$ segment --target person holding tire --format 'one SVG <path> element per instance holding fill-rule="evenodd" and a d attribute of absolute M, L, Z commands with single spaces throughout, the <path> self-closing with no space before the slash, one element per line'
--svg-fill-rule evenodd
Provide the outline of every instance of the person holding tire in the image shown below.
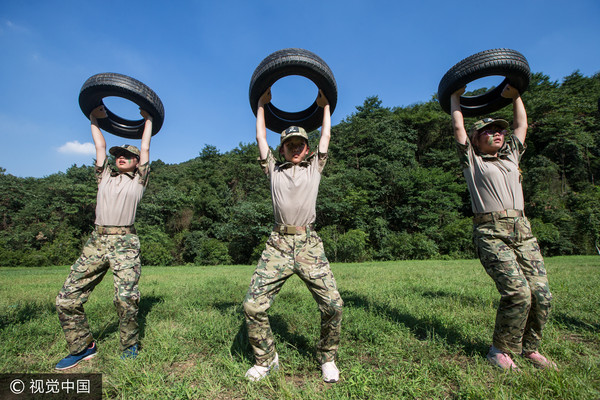
<path fill-rule="evenodd" d="M 552 297 L 543 260 L 538 243 L 531 230 L 530 224 L 524 213 L 524 203 L 519 162 L 525 149 L 525 139 L 528 127 L 526 109 L 518 91 L 508 84 L 502 89 L 502 96 L 512 100 L 514 117 L 513 134 L 507 137 L 508 122 L 501 119 L 485 118 L 476 122 L 467 136 L 460 104 L 460 97 L 466 89 L 460 89 L 451 95 L 451 113 L 454 133 L 464 175 L 468 185 L 474 217 L 473 235 L 478 256 L 487 273 L 494 281 L 501 297 L 497 311 L 493 342 L 486 357 L 491 364 L 505 370 L 518 370 L 511 356 L 520 355 L 540 368 L 556 368 L 555 364 L 539 353 L 538 348 L 548 316 Z"/>
<path fill-rule="evenodd" d="M 303 280 L 317 303 L 321 314 L 321 333 L 317 348 L 317 357 L 320 362 L 324 381 L 330 383 L 339 381 L 339 373 L 335 360 L 339 344 L 343 303 L 328 261 L 325 255 L 322 241 L 315 230 L 316 202 L 322 170 L 327 160 L 327 152 L 330 139 L 331 119 L 330 104 L 321 90 L 316 102 L 324 109 L 321 134 L 317 152 L 309 155 L 308 135 L 302 127 L 290 126 L 281 133 L 280 153 L 286 161 L 277 163 L 267 143 L 264 108 L 271 100 L 270 88 L 259 98 L 256 125 L 256 134 L 262 168 L 269 177 L 275 221 L 275 225 L 253 275 L 243 305 L 249 339 L 255 358 L 255 365 L 247 371 L 246 376 L 250 381 L 258 381 L 279 367 L 279 359 L 276 351 L 267 313 L 276 295 L 289 277 L 296 274 Z"/>
<path fill-rule="evenodd" d="M 153 118 L 145 110 L 139 110 L 146 122 L 141 140 L 141 150 L 132 145 L 127 145 L 112 147 L 109 152 L 116 158 L 116 171 L 108 165 L 105 140 L 98 124 L 98 118 L 108 118 L 104 106 L 99 106 L 90 113 L 91 129 L 96 151 L 95 169 L 98 185 L 95 227 L 78 260 L 74 263 L 66 280 L 56 299 L 56 307 L 69 349 L 69 354 L 56 365 L 55 370 L 64 370 L 74 367 L 80 362 L 94 357 L 97 353 L 97 348 L 89 327 L 83 306 L 96 285 L 102 280 L 109 268 L 113 271 L 115 292 L 114 302 L 119 318 L 120 342 L 123 360 L 137 357 L 139 349 L 139 331 L 137 318 L 140 296 L 138 285 L 141 272 L 140 251 L 140 243 L 134 227 L 136 210 L 147 185 L 149 173 L 149 155 Z"/>

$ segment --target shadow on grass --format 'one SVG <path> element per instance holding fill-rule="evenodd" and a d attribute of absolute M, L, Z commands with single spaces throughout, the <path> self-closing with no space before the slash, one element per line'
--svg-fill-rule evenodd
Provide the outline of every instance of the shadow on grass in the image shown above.
<path fill-rule="evenodd" d="M 158 296 L 154 296 L 142 296 L 139 303 L 138 309 L 138 313 L 139 335 L 141 341 L 145 336 L 146 319 L 152 308 L 158 303 L 162 302 L 163 298 Z M 116 332 L 119 332 L 119 324 L 117 311 L 114 308 L 115 318 L 101 327 L 92 335 L 99 341 L 107 337 Z"/>
<path fill-rule="evenodd" d="M 0 312 L 0 329 L 13 325 L 21 324 L 37 318 L 45 314 L 55 314 L 56 310 L 53 303 L 48 303 L 40 304 L 39 302 L 32 301 L 24 303 L 19 303 L 7 306 L 6 309 Z"/>
<path fill-rule="evenodd" d="M 269 315 L 269 320 L 272 332 L 275 338 L 275 347 L 279 341 L 281 345 L 285 345 L 294 348 L 302 357 L 309 358 L 315 358 L 316 352 L 316 347 L 303 335 L 290 332 L 289 326 L 284 317 L 280 314 Z M 254 356 L 248 338 L 248 333 L 245 321 L 242 321 L 230 347 L 231 354 L 235 357 L 246 360 L 253 364 L 254 362 Z M 219 303 L 214 306 L 220 309 L 228 309 L 234 305 L 231 303 Z"/>
<path fill-rule="evenodd" d="M 574 318 L 562 312 L 554 313 L 551 312 L 550 315 L 552 320 L 558 324 L 563 325 L 566 329 L 575 331 L 580 330 L 584 330 L 592 333 L 596 333 L 600 331 L 600 324 L 596 323 L 592 323 L 586 322 L 576 318 Z"/>
<path fill-rule="evenodd" d="M 480 297 L 470 296 L 453 292 L 441 290 L 434 290 L 414 289 L 414 293 L 420 294 L 422 297 L 427 298 L 435 299 L 440 298 L 444 298 L 455 303 L 457 303 L 466 307 L 475 307 L 479 306 L 484 307 L 489 307 L 489 301 Z M 491 303 L 497 308 L 499 301 L 495 300 Z"/>
<path fill-rule="evenodd" d="M 233 340 L 230 350 L 231 354 L 235 357 L 239 359 L 248 361 L 253 364 L 254 362 L 254 358 L 248 339 L 248 335 L 246 325 L 243 320 L 239 327 L 238 331 Z"/>
<path fill-rule="evenodd" d="M 416 338 L 423 341 L 429 339 L 432 333 L 442 338 L 450 345 L 458 345 L 469 355 L 475 355 L 484 356 L 488 350 L 489 344 L 479 341 L 473 342 L 466 340 L 461 333 L 444 323 L 434 318 L 423 319 L 417 318 L 410 314 L 401 312 L 386 305 L 382 305 L 375 302 L 362 295 L 349 291 L 340 292 L 346 307 L 362 308 L 370 312 L 379 313 L 388 317 L 393 321 L 404 324 Z"/>
<path fill-rule="evenodd" d="M 230 350 L 231 354 L 236 358 L 246 360 L 252 363 L 254 362 L 254 358 L 248 339 L 248 335 L 245 322 L 243 319 L 234 338 Z M 243 314 L 242 301 L 237 302 L 219 302 L 211 304 L 223 314 L 230 314 L 232 308 L 236 310 L 234 311 L 243 318 Z"/>
<path fill-rule="evenodd" d="M 138 317 L 138 321 L 140 333 L 140 339 L 145 338 L 145 331 L 147 315 L 148 315 L 153 307 L 157 304 L 163 302 L 163 297 L 150 295 L 151 296 L 142 296 L 140 300 L 139 306 Z"/>

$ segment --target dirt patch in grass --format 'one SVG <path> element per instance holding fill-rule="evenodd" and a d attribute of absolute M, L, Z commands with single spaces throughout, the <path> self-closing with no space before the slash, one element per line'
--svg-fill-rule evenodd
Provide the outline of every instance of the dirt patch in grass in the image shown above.
<path fill-rule="evenodd" d="M 444 354 L 439 354 L 439 358 L 445 362 L 456 364 L 465 370 L 468 366 L 472 366 L 476 363 L 472 356 L 468 356 L 463 354 L 449 353 Z"/>
<path fill-rule="evenodd" d="M 378 366 L 380 364 L 380 360 L 375 356 L 373 356 L 367 353 L 362 353 L 357 355 L 357 359 L 362 363 L 367 364 L 374 366 Z"/>
<path fill-rule="evenodd" d="M 187 371 L 196 367 L 199 358 L 197 354 L 191 354 L 185 361 L 181 361 L 175 362 L 171 364 L 169 369 L 172 371 L 169 375 L 180 376 L 186 375 Z"/>
<path fill-rule="evenodd" d="M 339 383 L 327 383 L 321 380 L 321 370 L 316 370 L 314 374 L 303 374 L 287 375 L 284 377 L 286 384 L 287 384 L 301 390 L 306 390 L 309 392 L 320 393 L 324 395 L 330 389 Z M 315 385 L 314 379 L 319 378 L 319 380 Z M 343 377 L 340 379 L 343 380 Z"/>
<path fill-rule="evenodd" d="M 39 362 L 39 358 L 33 354 L 23 354 L 25 355 L 20 355 L 19 358 L 23 364 L 29 366 L 34 364 L 37 362 Z"/>
<path fill-rule="evenodd" d="M 583 343 L 587 344 L 594 343 L 594 341 L 576 333 L 569 333 L 565 335 L 564 334 L 562 339 L 571 341 L 577 343 Z"/>
<path fill-rule="evenodd" d="M 241 400 L 245 399 L 245 396 L 240 397 L 236 397 L 235 392 L 231 391 L 227 391 L 223 393 L 221 393 L 215 396 L 214 399 L 217 400 Z"/>
<path fill-rule="evenodd" d="M 284 378 L 286 382 L 287 383 L 294 386 L 298 388 L 302 388 L 305 384 L 306 376 L 302 375 L 298 375 L 297 374 L 293 375 L 286 375 Z"/>
<path fill-rule="evenodd" d="M 563 335 L 562 334 L 562 339 L 575 343 L 579 344 L 584 345 L 593 352 L 597 352 L 600 351 L 600 342 L 596 338 L 592 337 L 587 337 L 578 333 L 569 332 Z"/>

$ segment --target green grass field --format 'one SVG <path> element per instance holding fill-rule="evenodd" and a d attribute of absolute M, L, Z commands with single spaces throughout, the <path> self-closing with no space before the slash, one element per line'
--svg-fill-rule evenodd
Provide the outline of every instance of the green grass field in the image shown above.
<path fill-rule="evenodd" d="M 518 357 L 515 361 L 523 370 L 519 373 L 505 373 L 488 365 L 485 356 L 491 339 L 498 297 L 495 287 L 477 260 L 445 261 L 415 261 L 332 265 L 345 306 L 341 345 L 337 362 L 342 377 L 338 384 L 323 384 L 314 355 L 319 332 L 319 314 L 315 303 L 301 280 L 294 276 L 287 282 L 269 313 L 281 364 L 281 370 L 264 381 L 249 384 L 243 375 L 253 362 L 247 340 L 241 306 L 254 266 L 191 267 L 142 267 L 140 312 L 142 351 L 137 359 L 124 362 L 120 359 L 117 316 L 112 301 L 112 277 L 109 273 L 91 296 L 85 308 L 99 348 L 99 355 L 68 372 L 102 372 L 105 397 L 123 399 L 265 399 L 332 399 L 453 398 L 476 399 L 600 399 L 600 256 L 548 258 L 546 262 L 554 300 L 541 351 L 559 365 L 560 371 L 539 371 Z M 69 266 L 42 268 L 0 268 L 0 372 L 53 372 L 54 364 L 67 354 L 65 341 L 54 308 L 54 299 L 68 273 Z"/>

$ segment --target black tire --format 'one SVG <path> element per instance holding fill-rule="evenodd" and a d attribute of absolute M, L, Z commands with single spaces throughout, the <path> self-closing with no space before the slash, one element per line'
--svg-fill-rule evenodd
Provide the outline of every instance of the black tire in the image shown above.
<path fill-rule="evenodd" d="M 103 98 L 111 96 L 120 97 L 132 101 L 150 114 L 153 118 L 153 136 L 160 131 L 164 121 L 164 108 L 160 99 L 154 91 L 140 81 L 125 75 L 114 73 L 102 73 L 91 76 L 82 86 L 79 96 L 79 104 L 82 111 L 87 118 L 96 107 L 104 105 Z M 144 119 L 134 120 L 128 120 L 120 117 L 112 112 L 105 106 L 108 118 L 98 118 L 98 126 L 108 132 L 121 137 L 132 139 L 141 139 L 144 128 Z"/>
<path fill-rule="evenodd" d="M 287 48 L 275 52 L 266 57 L 255 70 L 252 76 L 249 89 L 249 98 L 252 111 L 256 115 L 260 96 L 278 80 L 286 76 L 297 75 L 310 79 L 324 94 L 329 101 L 331 114 L 335 110 L 337 99 L 337 85 L 332 72 L 328 65 L 317 55 L 305 49 L 293 48 Z M 279 109 L 271 103 L 265 105 L 265 123 L 267 128 L 278 133 L 293 125 L 302 127 L 308 132 L 318 129 L 322 125 L 323 109 L 317 105 L 315 95 L 315 102 L 303 111 L 295 112 L 287 112 Z"/>
<path fill-rule="evenodd" d="M 467 117 L 480 116 L 499 110 L 512 102 L 511 100 L 500 96 L 504 86 L 508 83 L 514 87 L 522 94 L 528 87 L 530 80 L 530 67 L 525 57 L 517 51 L 504 48 L 483 51 L 466 58 L 457 63 L 444 75 L 439 84 L 438 91 L 438 99 L 442 109 L 450 115 L 450 96 L 457 90 L 465 86 L 470 82 L 483 77 L 498 75 L 505 77 L 504 81 L 496 87 L 482 94 L 474 96 L 461 96 L 460 102 L 463 115 Z"/>

